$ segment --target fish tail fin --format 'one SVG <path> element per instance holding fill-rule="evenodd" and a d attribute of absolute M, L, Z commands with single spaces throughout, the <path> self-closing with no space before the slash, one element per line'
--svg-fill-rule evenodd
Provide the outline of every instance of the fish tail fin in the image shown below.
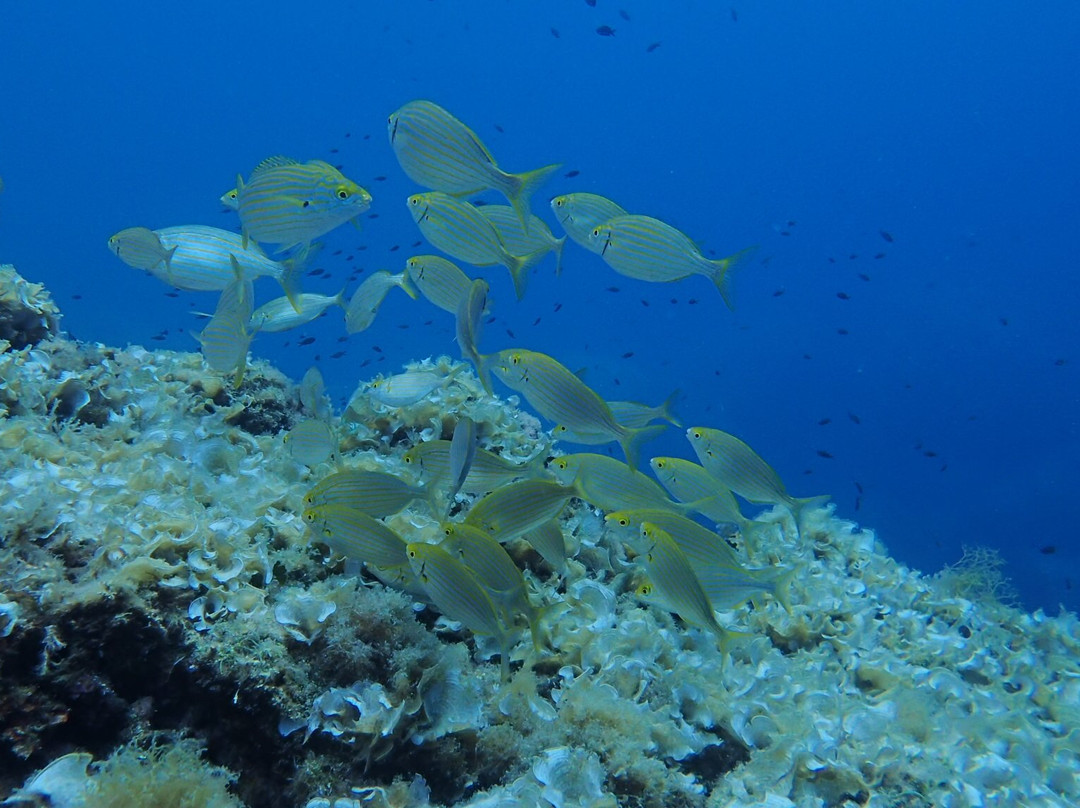
<path fill-rule="evenodd" d="M 172 246 L 166 253 L 163 260 L 169 284 L 172 284 L 172 276 L 171 261 L 177 249 L 177 246 Z"/>
<path fill-rule="evenodd" d="M 401 274 L 401 280 L 398 284 L 402 291 L 406 293 L 411 299 L 416 300 L 418 299 L 418 290 L 407 271 Z"/>
<path fill-rule="evenodd" d="M 674 412 L 674 408 L 675 404 L 681 396 L 681 389 L 676 388 L 657 408 L 657 417 L 676 427 L 682 427 L 683 425 Z"/>
<path fill-rule="evenodd" d="M 730 283 L 731 271 L 758 248 L 753 246 L 737 252 L 725 258 L 710 261 L 712 268 L 710 278 L 718 289 L 725 303 L 730 310 L 734 310 L 734 298 Z"/>
<path fill-rule="evenodd" d="M 667 424 L 658 424 L 625 430 L 624 436 L 620 440 L 629 467 L 634 471 L 638 469 L 641 444 L 658 436 L 667 429 Z"/>
<path fill-rule="evenodd" d="M 537 253 L 531 253 L 526 256 L 516 256 L 504 251 L 504 262 L 511 275 L 517 299 L 521 300 L 525 293 L 528 282 L 528 272 L 535 261 L 534 257 Z"/>
<path fill-rule="evenodd" d="M 482 354 L 475 352 L 472 359 L 476 369 L 477 375 L 485 391 L 489 395 L 494 395 L 491 380 L 490 367 L 496 354 Z"/>
<path fill-rule="evenodd" d="M 510 182 L 505 195 L 516 213 L 525 233 L 529 233 L 530 198 L 541 185 L 559 168 L 562 164 L 554 164 L 519 174 L 507 174 Z"/>
<path fill-rule="evenodd" d="M 563 236 L 555 241 L 552 250 L 555 254 L 556 258 L 556 275 L 557 277 L 561 275 L 563 250 L 567 237 Z"/>
<path fill-rule="evenodd" d="M 790 586 L 795 577 L 796 571 L 795 567 L 782 572 L 774 578 L 772 593 L 774 597 L 789 615 L 792 613 L 790 598 Z"/>

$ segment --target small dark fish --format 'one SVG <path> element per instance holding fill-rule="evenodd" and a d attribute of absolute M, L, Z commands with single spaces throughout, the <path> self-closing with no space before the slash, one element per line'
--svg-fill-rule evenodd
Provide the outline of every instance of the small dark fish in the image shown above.
<path fill-rule="evenodd" d="M 370 133 L 363 135 L 362 139 L 366 141 L 366 140 L 370 140 L 370 138 L 371 136 Z"/>
<path fill-rule="evenodd" d="M 835 264 L 836 262 L 835 258 L 830 256 L 828 259 L 829 262 Z"/>
<path fill-rule="evenodd" d="M 372 350 L 377 353 L 383 353 L 383 351 L 380 346 L 376 345 L 372 345 Z"/>
<path fill-rule="evenodd" d="M 691 305 L 695 305 L 698 303 L 698 299 L 692 298 L 688 300 L 688 304 Z"/>
<path fill-rule="evenodd" d="M 1009 323 L 1008 319 L 1004 317 L 999 317 L 999 321 L 1002 326 L 1007 326 L 1010 324 Z"/>
<path fill-rule="evenodd" d="M 595 7 L 596 5 L 597 0 L 585 0 L 586 4 L 591 7 Z"/>
<path fill-rule="evenodd" d="M 650 305 L 649 301 L 645 299 L 641 299 L 640 301 L 643 306 L 647 307 L 651 306 Z"/>
<path fill-rule="evenodd" d="M 339 359 L 347 353 L 344 351 L 338 351 L 330 355 L 332 359 Z"/>
<path fill-rule="evenodd" d="M 579 176 L 580 171 L 575 169 L 569 171 L 564 174 L 564 178 L 573 178 Z"/>
<path fill-rule="evenodd" d="M 831 418 L 827 417 L 821 419 L 817 422 L 819 426 L 822 426 L 827 425 L 831 423 Z"/>
<path fill-rule="evenodd" d="M 882 238 L 887 242 L 892 243 L 894 242 L 894 238 L 892 234 L 884 230 L 880 230 L 879 232 Z"/>
<path fill-rule="evenodd" d="M 377 213 L 370 213 L 372 214 L 368 214 L 367 218 L 371 219 L 375 219 L 379 218 L 379 214 Z"/>
<path fill-rule="evenodd" d="M 859 494 L 863 493 L 863 488 L 861 484 L 857 481 L 854 481 L 854 484 Z"/>
<path fill-rule="evenodd" d="M 670 303 L 672 304 L 676 304 L 678 303 L 678 299 L 673 297 L 673 298 L 670 299 Z"/>
<path fill-rule="evenodd" d="M 606 25 L 602 25 L 596 28 L 596 33 L 601 36 L 610 37 L 615 35 L 615 29 L 610 26 Z"/>
<path fill-rule="evenodd" d="M 875 254 L 874 257 L 877 260 L 883 259 L 886 257 L 886 253 L 882 252 Z"/>
<path fill-rule="evenodd" d="M 848 255 L 849 260 L 854 260 L 858 258 L 859 257 L 857 253 L 852 253 Z"/>
<path fill-rule="evenodd" d="M 171 298 L 177 298 L 179 297 L 179 293 L 171 291 L 163 293 L 167 296 Z"/>
<path fill-rule="evenodd" d="M 651 53 L 661 46 L 662 43 L 659 40 L 648 45 L 646 49 L 646 53 Z"/>
<path fill-rule="evenodd" d="M 1059 367 L 1064 366 L 1067 362 L 1068 361 L 1064 358 L 1059 358 L 1054 361 L 1054 365 Z"/>
<path fill-rule="evenodd" d="M 618 292 L 620 291 L 619 287 L 611 286 L 606 288 L 606 291 L 611 292 Z"/>
<path fill-rule="evenodd" d="M 337 338 L 337 342 L 341 343 L 343 342 L 347 342 L 348 340 L 348 336 L 340 336 Z"/>
<path fill-rule="evenodd" d="M 786 291 L 784 287 L 777 288 L 772 294 L 773 297 L 779 297 L 783 295 Z"/>
<path fill-rule="evenodd" d="M 562 307 L 562 303 L 556 302 L 553 307 L 553 311 L 556 312 L 560 311 Z"/>
<path fill-rule="evenodd" d="M 861 424 L 861 421 L 858 415 L 852 412 L 848 412 L 848 416 L 851 421 L 856 424 Z"/>
<path fill-rule="evenodd" d="M 163 341 L 167 338 L 163 335 L 159 334 L 151 337 L 152 340 L 159 341 Z"/>
<path fill-rule="evenodd" d="M 619 16 L 625 21 L 630 22 L 631 20 L 630 15 L 625 10 L 621 9 L 618 12 Z"/>
<path fill-rule="evenodd" d="M 410 327 L 408 323 L 399 323 L 396 327 L 401 330 L 404 330 L 409 328 Z"/>
<path fill-rule="evenodd" d="M 733 22 L 738 22 L 738 13 L 736 9 L 735 8 L 731 8 L 730 15 L 731 13 L 731 18 Z"/>
<path fill-rule="evenodd" d="M 833 459 L 833 455 L 828 451 L 819 449 L 816 453 L 819 457 L 826 459 Z"/>
<path fill-rule="evenodd" d="M 560 32 L 555 28 L 553 27 L 549 29 L 551 34 L 554 38 L 560 38 Z"/>
<path fill-rule="evenodd" d="M 861 507 L 862 497 L 860 495 L 855 498 L 854 509 L 855 511 L 859 511 Z"/>
<path fill-rule="evenodd" d="M 786 237 L 791 235 L 790 231 L 786 230 L 782 230 L 781 232 L 780 230 L 780 235 Z"/>
<path fill-rule="evenodd" d="M 303 338 L 299 340 L 297 344 L 301 346 L 309 345 L 315 342 L 315 337 L 308 336 Z"/>
<path fill-rule="evenodd" d="M 374 177 L 374 181 L 380 181 L 378 182 L 386 181 L 387 177 L 383 175 L 379 175 Z"/>
<path fill-rule="evenodd" d="M 849 331 L 846 329 L 842 328 L 838 328 L 837 330 L 837 334 L 842 335 L 848 335 Z"/>
<path fill-rule="evenodd" d="M 1052 544 L 1048 544 L 1041 547 L 1039 552 L 1045 555 L 1051 555 L 1056 553 L 1056 546 Z"/>
<path fill-rule="evenodd" d="M 328 151 L 330 151 L 330 153 L 335 154 L 339 152 L 340 151 L 336 148 L 332 148 Z"/>
<path fill-rule="evenodd" d="M 343 250 L 339 249 L 332 253 L 332 255 L 336 256 L 342 254 Z"/>
<path fill-rule="evenodd" d="M 623 359 L 627 359 L 633 357 L 635 352 L 631 351 L 627 351 L 629 352 L 625 352 L 622 356 Z"/>
<path fill-rule="evenodd" d="M 309 277 L 317 277 L 325 274 L 326 270 L 323 268 L 315 268 L 308 272 Z"/>
<path fill-rule="evenodd" d="M 850 300 L 850 295 L 845 292 L 841 291 L 836 293 L 836 297 L 842 300 Z"/>
<path fill-rule="evenodd" d="M 485 324 L 489 324 L 494 323 L 496 319 L 494 315 L 490 315 L 485 321 Z"/>
<path fill-rule="evenodd" d="M 395 244 L 389 248 L 389 252 L 395 252 L 399 250 L 400 246 Z"/>
<path fill-rule="evenodd" d="M 503 127 L 498 124 L 494 124 L 493 127 L 494 125 L 495 130 L 501 134 L 505 132 L 504 131 Z"/>
<path fill-rule="evenodd" d="M 922 452 L 925 457 L 934 458 L 938 456 L 936 451 L 931 450 L 925 450 Z"/>
<path fill-rule="evenodd" d="M 796 226 L 797 222 L 794 220 L 789 220 L 787 223 L 787 227 L 791 228 L 792 227 Z"/>
<path fill-rule="evenodd" d="M 82 299 L 82 295 L 80 294 L 72 294 L 70 299 L 76 300 L 80 300 Z"/>
<path fill-rule="evenodd" d="M 414 248 L 420 247 L 423 244 L 422 240 L 418 240 L 414 242 L 410 245 Z"/>
<path fill-rule="evenodd" d="M 516 336 L 512 330 L 508 328 L 505 329 L 507 335 L 512 339 L 516 339 Z"/>
<path fill-rule="evenodd" d="M 864 281 L 870 281 L 870 276 L 864 273 L 858 273 L 857 277 Z"/>
<path fill-rule="evenodd" d="M 542 317 L 537 317 L 534 321 L 533 325 L 534 327 L 538 325 L 541 321 Z"/>

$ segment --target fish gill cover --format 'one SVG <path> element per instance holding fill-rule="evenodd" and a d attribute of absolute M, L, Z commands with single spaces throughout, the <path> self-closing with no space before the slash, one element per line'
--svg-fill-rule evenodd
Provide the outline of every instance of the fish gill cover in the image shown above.
<path fill-rule="evenodd" d="M 852 482 L 854 499 L 813 497 L 844 455 L 834 444 L 808 445 L 814 464 L 796 477 L 798 434 L 845 426 L 851 445 L 885 449 L 890 406 L 865 407 L 828 391 L 863 383 L 898 385 L 896 355 L 868 350 L 911 288 L 858 251 L 827 255 L 819 271 L 794 273 L 804 178 L 763 195 L 769 174 L 739 175 L 734 166 L 763 144 L 737 137 L 738 120 L 763 113 L 734 81 L 722 128 L 693 105 L 617 128 L 619 97 L 662 108 L 686 88 L 671 82 L 703 43 L 680 31 L 674 61 L 663 21 L 630 6 L 597 27 L 598 4 L 558 12 L 574 23 L 537 29 L 536 9 L 475 18 L 429 3 L 408 29 L 391 13 L 370 46 L 405 71 L 425 63 L 512 30 L 552 57 L 535 95 L 453 60 L 476 93 L 441 73 L 414 73 L 427 101 L 377 87 L 359 108 L 316 111 L 272 137 L 239 118 L 228 169 L 219 147 L 193 136 L 182 153 L 193 169 L 154 183 L 111 178 L 112 205 L 85 218 L 104 226 L 72 259 L 116 280 L 83 288 L 47 267 L 52 241 L 33 238 L 33 254 L 6 232 L 12 198 L 23 218 L 36 197 L 16 172 L 0 202 L 0 235 L 22 268 L 73 298 L 63 311 L 85 336 L 142 343 L 149 320 L 179 323 L 184 302 L 204 317 L 149 334 L 162 348 L 112 348 L 62 335 L 49 293 L 5 267 L 3 588 L 4 780 L 13 804 L 135 804 L 362 805 L 549 805 L 1072 804 L 1077 788 L 1077 627 L 1071 612 L 1053 619 L 1011 607 L 1001 554 L 978 545 L 933 577 L 892 560 L 874 534 L 846 519 L 884 493 L 905 464 L 888 455 L 892 477 Z M 830 310 L 818 297 L 842 262 L 868 290 L 885 275 L 886 297 L 834 291 L 844 314 L 823 368 L 813 335 Z M 746 59 L 775 19 L 734 13 L 699 18 Z M 903 496 L 925 533 L 963 546 L 986 538 Z M 905 216 L 885 204 L 892 223 L 867 229 L 874 262 L 889 262 Z M 1021 544 L 1043 559 L 1073 550 L 1040 532 L 1034 513 L 1018 529 Z M 535 114 L 550 84 L 562 89 L 546 109 L 576 111 L 547 139 Z M 853 231 L 812 215 L 803 253 Z M 946 475 L 959 461 L 918 439 L 917 455 Z M 112 32 L 113 60 L 137 56 L 142 43 Z M 350 120 L 339 146 L 310 147 L 311 135 L 339 129 Z M 478 122 L 517 111 L 533 117 L 526 128 Z M 575 99 L 576 76 L 591 66 L 590 93 Z M 1068 357 L 1058 355 L 1053 385 L 1068 379 Z M 258 102 L 273 83 L 268 74 L 250 84 Z M 175 336 L 198 330 L 202 356 Z M 20 11 L 9 22 L 31 31 L 38 21 Z M 858 54 L 839 23 L 825 31 Z M 781 270 L 786 284 L 765 290 L 763 278 Z M 441 25 L 459 32 L 450 42 L 430 36 Z M 823 414 L 806 418 L 806 404 L 830 402 Z M 883 368 L 844 365 L 877 358 L 893 362 Z M 230 54 L 263 57 L 246 41 Z M 842 197 L 843 174 L 822 185 Z M 900 256 L 909 273 L 922 249 Z M 793 212 L 769 226 L 777 204 Z M 886 18 L 860 18 L 880 32 Z"/>

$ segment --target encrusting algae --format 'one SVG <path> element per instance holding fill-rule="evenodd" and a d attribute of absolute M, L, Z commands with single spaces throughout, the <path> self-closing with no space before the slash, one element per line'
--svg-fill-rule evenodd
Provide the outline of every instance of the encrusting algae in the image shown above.
<path fill-rule="evenodd" d="M 138 797 L 140 804 L 317 808 L 695 806 L 1070 806 L 1080 801 L 1080 631 L 1076 615 L 1025 614 L 967 586 L 969 576 L 926 577 L 891 560 L 871 532 L 835 517 L 826 497 L 791 497 L 777 472 L 738 437 L 704 425 L 687 429 L 689 459 L 643 456 L 645 441 L 677 421 L 669 406 L 607 401 L 553 357 L 521 347 L 480 353 L 489 285 L 436 256 L 412 256 L 399 274 L 374 273 L 349 298 L 304 295 L 294 281 L 320 236 L 368 209 L 370 195 L 327 163 L 271 156 L 222 199 L 241 217 L 237 250 L 207 262 L 204 243 L 186 269 L 167 229 L 128 228 L 109 242 L 119 257 L 164 279 L 222 291 L 196 354 L 81 344 L 63 337 L 48 293 L 0 266 L 0 749 L 5 805 L 71 808 Z M 405 173 L 431 190 L 408 198 L 417 224 L 435 245 L 474 265 L 505 264 L 521 297 L 530 266 L 564 246 L 529 209 L 529 198 L 555 166 L 507 174 L 468 127 L 432 102 L 416 101 L 389 116 L 389 142 Z M 367 329 L 392 286 L 454 315 L 460 362 L 444 357 L 411 363 L 402 373 L 361 382 L 340 415 L 331 409 L 316 368 L 297 385 L 248 352 L 260 328 L 290 327 L 325 308 L 344 307 L 347 333 Z M 569 236 L 625 275 L 660 283 L 705 274 L 730 303 L 729 269 L 743 254 L 708 262 L 682 232 L 595 195 L 556 196 L 551 207 Z M 287 294 L 270 309 L 255 309 L 253 278 L 274 277 Z M 625 461 L 598 454 L 564 454 L 556 442 L 620 443 Z M 513 206 L 484 214 L 460 196 L 498 190 Z M 546 423 L 495 394 L 493 381 L 521 394 Z M 768 509 L 745 517 L 734 496 Z M 267 259 L 258 241 L 281 247 L 280 261 Z"/>

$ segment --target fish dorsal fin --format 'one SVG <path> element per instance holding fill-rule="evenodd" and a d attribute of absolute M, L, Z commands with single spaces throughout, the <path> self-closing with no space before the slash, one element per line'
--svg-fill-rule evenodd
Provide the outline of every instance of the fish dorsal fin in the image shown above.
<path fill-rule="evenodd" d="M 288 157 L 280 155 L 276 155 L 267 158 L 260 162 L 252 171 L 252 176 L 254 176 L 262 171 L 282 166 L 297 165 L 298 161 Z"/>

